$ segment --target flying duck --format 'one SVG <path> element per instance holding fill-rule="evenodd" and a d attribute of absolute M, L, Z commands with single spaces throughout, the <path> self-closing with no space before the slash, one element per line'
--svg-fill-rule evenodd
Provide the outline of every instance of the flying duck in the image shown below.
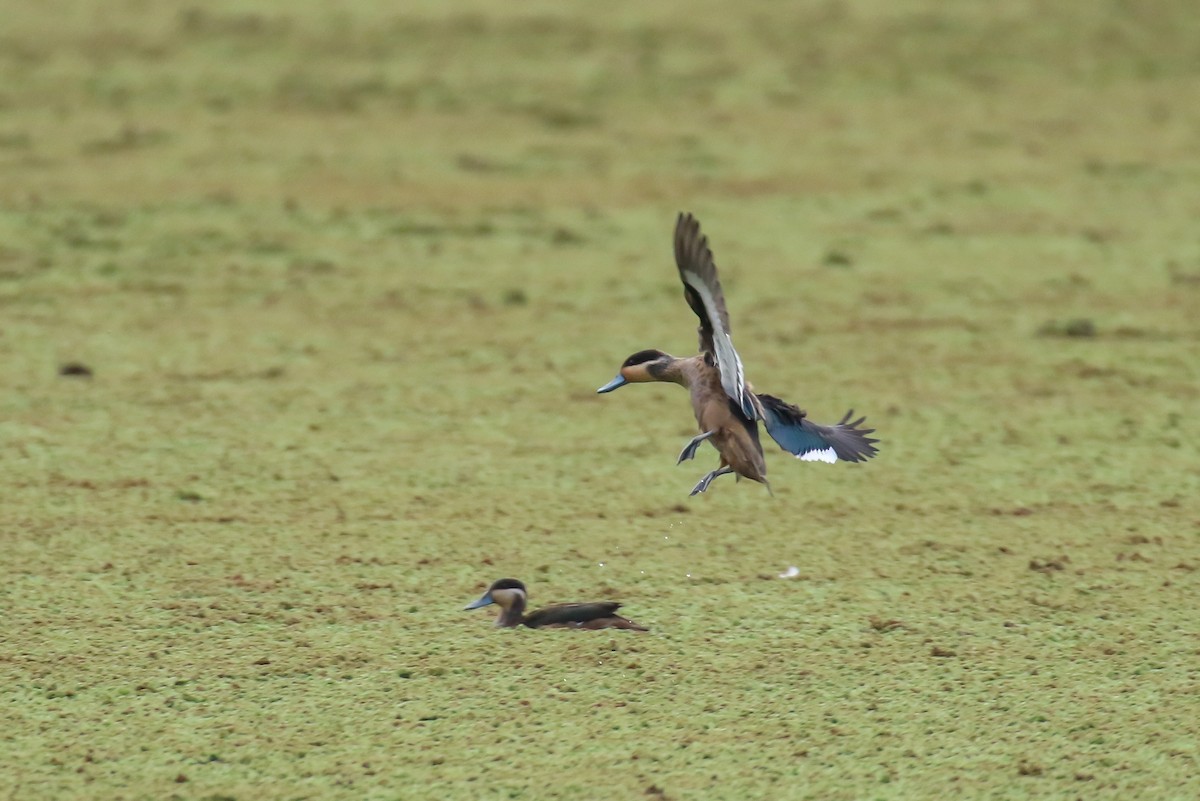
<path fill-rule="evenodd" d="M 700 432 L 682 449 L 676 464 L 693 458 L 699 446 L 707 440 L 720 452 L 720 466 L 704 476 L 689 494 L 704 493 L 716 477 L 731 473 L 765 484 L 770 491 L 758 426 L 759 420 L 780 447 L 803 461 L 861 462 L 877 454 L 872 428 L 862 428 L 865 416 L 852 421 L 852 409 L 837 424 L 826 426 L 809 421 L 804 410 L 768 394 L 756 394 L 744 374 L 743 364 L 732 343 L 729 317 L 712 253 L 696 219 L 689 213 L 678 215 L 674 239 L 675 258 L 687 302 L 699 319 L 700 354 L 680 359 L 656 349 L 640 350 L 627 358 L 614 379 L 596 391 L 605 394 L 629 383 L 656 382 L 678 383 L 688 389 Z"/>

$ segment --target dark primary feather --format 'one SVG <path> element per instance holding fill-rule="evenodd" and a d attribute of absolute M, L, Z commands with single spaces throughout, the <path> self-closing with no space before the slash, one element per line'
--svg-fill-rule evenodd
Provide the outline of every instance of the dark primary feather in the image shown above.
<path fill-rule="evenodd" d="M 694 288 L 689 285 L 684 270 L 691 270 L 708 286 L 716 304 L 720 324 L 727 333 L 731 333 L 728 315 L 714 260 L 706 237 L 701 233 L 698 221 L 689 213 L 682 213 L 678 216 L 675 237 L 675 259 L 685 287 L 685 296 L 689 305 L 700 321 L 699 334 L 699 348 L 701 352 L 714 353 L 713 325 L 703 301 Z"/>
<path fill-rule="evenodd" d="M 824 426 L 807 420 L 806 413 L 795 406 L 773 396 L 758 394 L 764 412 L 763 421 L 769 434 L 784 450 L 797 456 L 831 447 L 840 460 L 851 462 L 865 461 L 878 453 L 874 445 L 879 440 L 866 436 L 876 429 L 858 428 L 865 420 L 865 416 L 851 422 L 852 409 L 834 426 Z"/>

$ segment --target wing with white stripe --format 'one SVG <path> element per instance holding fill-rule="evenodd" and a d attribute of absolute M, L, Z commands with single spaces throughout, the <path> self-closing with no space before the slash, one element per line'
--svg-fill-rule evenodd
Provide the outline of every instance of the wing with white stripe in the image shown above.
<path fill-rule="evenodd" d="M 854 462 L 865 461 L 877 453 L 877 439 L 868 437 L 875 430 L 858 427 L 865 422 L 865 416 L 851 422 L 852 409 L 834 426 L 825 426 L 811 422 L 802 410 L 773 396 L 759 394 L 758 398 L 763 410 L 763 422 L 770 436 L 786 451 L 805 461 L 819 461 L 834 463 L 839 460 Z"/>

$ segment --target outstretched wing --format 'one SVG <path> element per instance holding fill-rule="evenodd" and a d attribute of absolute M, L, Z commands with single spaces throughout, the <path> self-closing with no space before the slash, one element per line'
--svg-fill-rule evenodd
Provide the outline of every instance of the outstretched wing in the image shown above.
<path fill-rule="evenodd" d="M 729 319 L 713 256 L 706 237 L 701 233 L 698 221 L 689 213 L 680 213 L 677 222 L 674 241 L 676 263 L 684 286 L 686 300 L 700 320 L 699 335 L 701 351 L 711 356 L 720 373 L 722 386 L 726 393 L 740 408 L 748 420 L 758 420 L 758 414 L 750 391 L 745 380 L 743 366 L 731 340 Z"/>
<path fill-rule="evenodd" d="M 837 424 L 830 426 L 819 425 L 808 420 L 804 411 L 775 397 L 768 395 L 757 395 L 763 410 L 763 422 L 770 436 L 786 451 L 805 461 L 822 461 L 834 464 L 838 459 L 851 462 L 865 461 L 878 453 L 874 445 L 879 439 L 867 437 L 876 430 L 858 427 L 865 422 L 865 417 L 849 422 L 854 410 L 849 411 Z"/>

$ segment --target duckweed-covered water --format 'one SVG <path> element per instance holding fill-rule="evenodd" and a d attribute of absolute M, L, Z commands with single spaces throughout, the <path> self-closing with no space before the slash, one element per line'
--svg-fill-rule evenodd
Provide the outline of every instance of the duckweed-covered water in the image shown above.
<path fill-rule="evenodd" d="M 1199 793 L 1196 604 L 1199 572 L 1200 216 L 1200 28 L 1188 3 L 985 5 L 863 1 L 816 4 L 609 3 L 602 10 L 551 3 L 108 3 L 7 4 L 0 56 L 0 548 L 0 796 L 27 799 L 667 799 L 1194 798 Z M 695 422 L 677 386 L 637 386 L 595 396 L 627 354 L 645 347 L 691 353 L 695 326 L 671 262 L 670 231 L 678 209 L 694 211 L 712 240 L 748 378 L 829 423 L 852 406 L 879 428 L 881 455 L 864 466 L 805 464 L 769 449 L 772 489 L 722 477 L 703 498 L 686 497 L 716 453 L 673 465 Z M 494 631 L 490 615 L 461 608 L 502 575 L 524 579 L 534 603 L 615 598 L 651 632 Z M 73 361 L 93 376 L 58 376 Z"/>

